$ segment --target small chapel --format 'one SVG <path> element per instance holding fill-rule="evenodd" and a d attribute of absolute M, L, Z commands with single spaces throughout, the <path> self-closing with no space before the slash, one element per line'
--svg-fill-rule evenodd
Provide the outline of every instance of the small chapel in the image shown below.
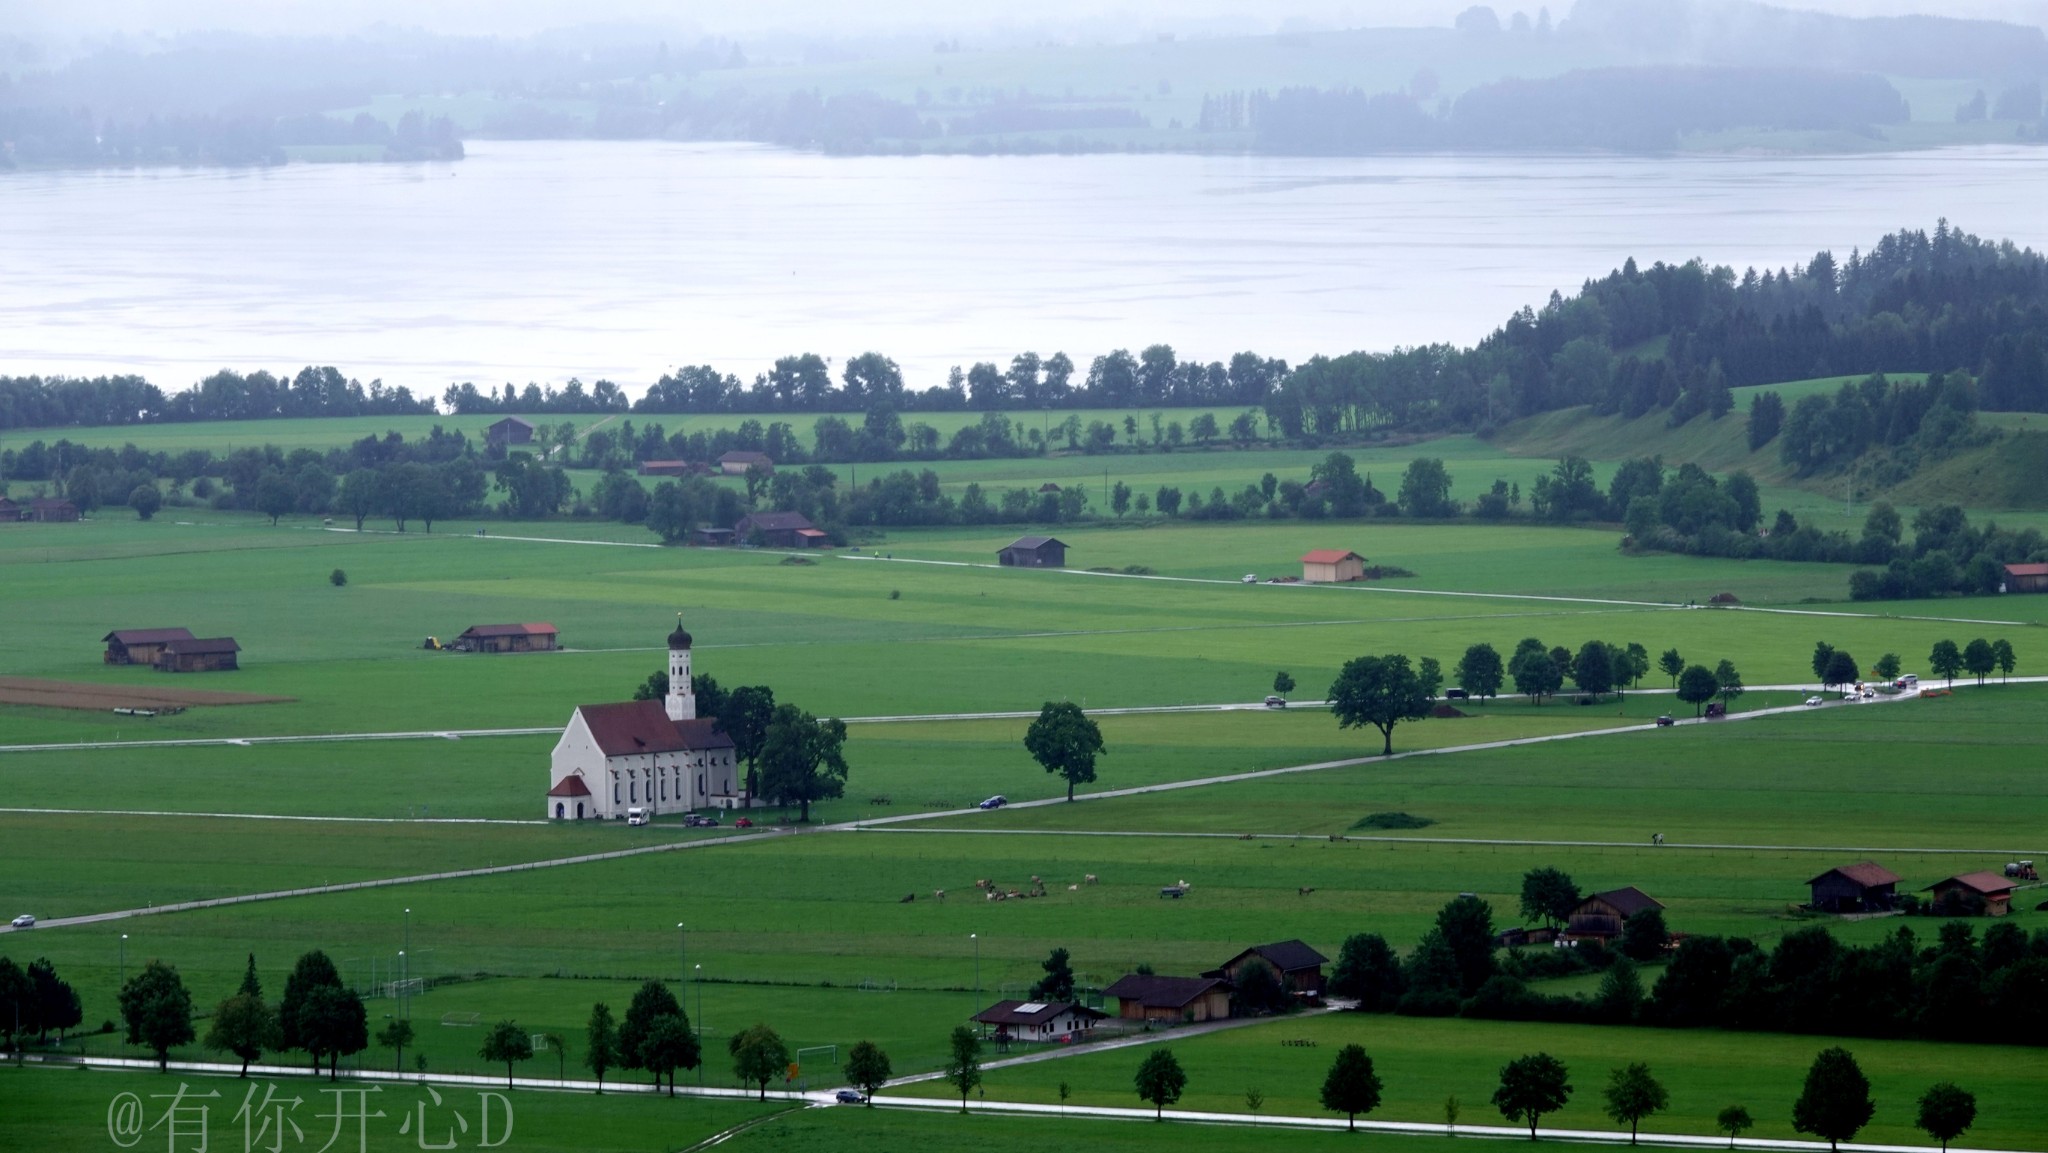
<path fill-rule="evenodd" d="M 552 754 L 545 815 L 556 820 L 624 819 L 633 808 L 650 817 L 705 808 L 744 809 L 752 805 L 738 772 L 733 741 L 719 728 L 716 718 L 698 718 L 691 680 L 692 636 L 681 626 L 681 616 L 668 639 L 668 691 L 665 699 L 577 706 Z"/>

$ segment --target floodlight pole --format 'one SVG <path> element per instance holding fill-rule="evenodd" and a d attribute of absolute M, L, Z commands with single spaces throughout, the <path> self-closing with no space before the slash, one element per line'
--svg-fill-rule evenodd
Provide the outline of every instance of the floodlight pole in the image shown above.
<path fill-rule="evenodd" d="M 977 1002 L 980 991 L 979 964 L 979 954 L 978 933 L 970 933 L 970 939 L 974 947 L 974 987 L 973 991 L 976 996 Z"/>
<path fill-rule="evenodd" d="M 687 982 L 689 972 L 686 949 L 686 931 L 684 923 L 679 922 L 676 926 L 679 937 L 679 983 Z"/>
<path fill-rule="evenodd" d="M 705 1036 L 705 1028 L 702 1007 L 702 1000 L 701 963 L 694 968 L 698 1010 L 697 1019 L 697 1029 L 700 1040 L 699 1063 L 697 1069 L 699 1088 L 703 1085 L 703 1063 L 701 1039 Z"/>
<path fill-rule="evenodd" d="M 401 984 L 401 1016 L 409 1020 L 409 966 L 410 942 L 410 910 L 408 906 L 404 910 L 404 947 L 400 954 L 404 969 L 402 980 L 406 982 Z"/>
<path fill-rule="evenodd" d="M 120 980 L 122 985 L 125 986 L 125 950 L 126 944 L 129 938 L 129 934 L 121 934 L 119 947 L 120 955 Z"/>

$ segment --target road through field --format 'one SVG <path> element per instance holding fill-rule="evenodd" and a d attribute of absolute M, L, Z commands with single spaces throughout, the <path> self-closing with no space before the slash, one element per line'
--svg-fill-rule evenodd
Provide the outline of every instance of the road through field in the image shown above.
<path fill-rule="evenodd" d="M 106 922 L 133 917 L 381 887 L 387 887 L 554 868 L 660 853 L 762 841 L 784 836 L 896 830 L 895 826 L 977 815 L 979 809 L 967 808 L 838 822 L 807 830 L 781 828 L 512 864 L 235 895 L 47 920 L 33 930 L 0 929 L 0 934 Z M 1078 800 L 1100 800 L 1182 790 L 1425 757 L 1471 753 L 1584 738 L 1656 731 L 1654 723 L 1516 738 L 1458 746 L 1349 758 L 1078 794 Z M 1796 704 L 1731 715 L 1724 721 L 1691 721 L 1686 724 L 1739 722 L 1769 716 L 1811 712 L 1808 707 Z M 1666 847 L 1734 851 L 1796 848 L 1800 846 L 1670 845 Z M 1010 804 L 1012 809 L 1031 809 L 1069 803 L 1061 796 Z M 1571 844 L 1575 843 L 1507 840 L 1498 842 L 1476 841 L 1467 843 L 1514 845 Z M 1996 854 L 2021 855 L 2035 850 L 1979 850 Z M 1880 852 L 1860 847 L 1853 851 Z"/>

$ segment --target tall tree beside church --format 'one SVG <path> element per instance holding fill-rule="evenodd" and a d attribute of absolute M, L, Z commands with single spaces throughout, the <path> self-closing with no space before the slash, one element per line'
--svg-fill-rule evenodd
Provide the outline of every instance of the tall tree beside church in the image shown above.
<path fill-rule="evenodd" d="M 762 770 L 760 777 L 762 792 L 784 806 L 793 801 L 800 805 L 800 821 L 809 822 L 809 805 L 814 801 L 842 796 L 848 768 L 842 752 L 847 730 L 843 721 L 835 718 L 821 720 L 795 706 L 784 704 L 775 707 L 761 747 Z"/>
<path fill-rule="evenodd" d="M 741 686 L 732 690 L 725 700 L 725 707 L 717 713 L 719 726 L 734 742 L 736 757 L 745 764 L 747 789 L 750 796 L 759 795 L 758 763 L 776 707 L 772 689 L 766 686 Z"/>

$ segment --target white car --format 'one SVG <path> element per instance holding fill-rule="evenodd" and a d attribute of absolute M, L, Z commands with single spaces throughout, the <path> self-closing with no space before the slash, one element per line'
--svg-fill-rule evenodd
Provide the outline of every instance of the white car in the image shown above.
<path fill-rule="evenodd" d="M 1256 574 L 1249 573 L 1241 577 L 1241 583 L 1248 584 L 1256 584 L 1258 580 Z"/>
<path fill-rule="evenodd" d="M 14 918 L 11 922 L 12 927 L 17 928 L 26 928 L 33 927 L 36 923 L 36 916 L 28 914 L 24 914 Z"/>
<path fill-rule="evenodd" d="M 1804 704 L 1807 706 L 1819 706 L 1824 703 L 1823 698 L 1818 695 L 1812 695 L 1805 699 Z"/>

